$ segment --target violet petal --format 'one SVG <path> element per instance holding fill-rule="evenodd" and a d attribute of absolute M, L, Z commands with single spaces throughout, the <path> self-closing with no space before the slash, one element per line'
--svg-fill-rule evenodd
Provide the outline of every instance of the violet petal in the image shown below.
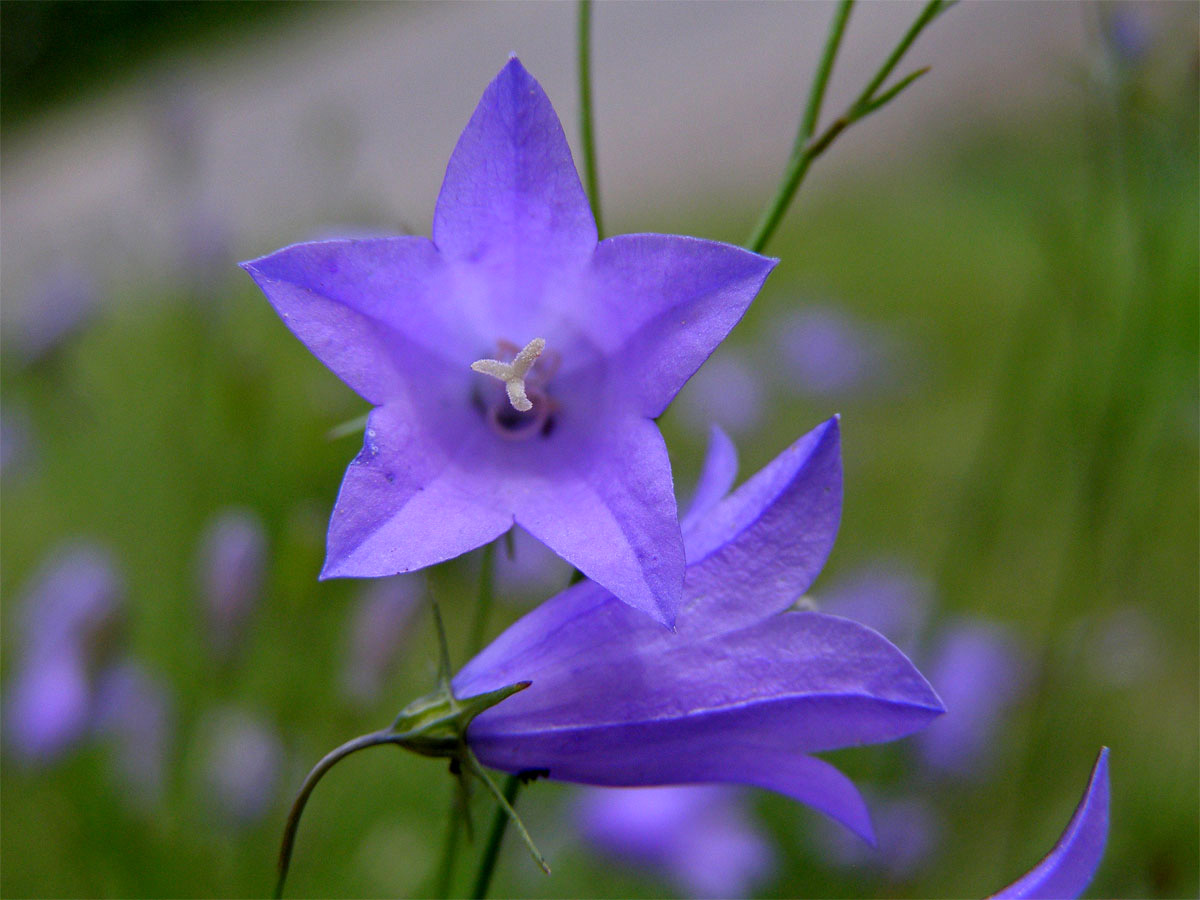
<path fill-rule="evenodd" d="M 1012 884 L 991 896 L 998 898 L 1071 898 L 1080 896 L 1090 882 L 1103 857 L 1108 834 L 1110 793 L 1108 766 L 1108 747 L 1101 749 L 1093 768 L 1086 790 L 1064 832 L 1052 850 L 1035 868 Z"/>

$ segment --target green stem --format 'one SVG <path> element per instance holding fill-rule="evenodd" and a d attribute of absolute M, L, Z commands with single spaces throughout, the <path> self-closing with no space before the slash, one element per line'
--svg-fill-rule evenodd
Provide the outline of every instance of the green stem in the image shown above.
<path fill-rule="evenodd" d="M 590 0 L 580 0 L 578 7 L 578 72 L 580 95 L 580 125 L 585 185 L 590 200 L 598 234 L 603 237 L 603 231 L 594 136 L 590 62 L 591 5 Z"/>
<path fill-rule="evenodd" d="M 801 152 L 815 131 L 828 81 L 853 5 L 854 0 L 842 0 L 834 16 L 815 78 L 811 87 L 802 121 L 793 150 L 793 154 Z"/>
<path fill-rule="evenodd" d="M 481 565 L 479 589 L 470 635 L 470 642 L 468 646 L 467 659 L 472 659 L 482 649 L 489 617 L 495 594 L 494 562 L 495 558 L 495 541 L 484 546 L 481 553 Z"/>
<path fill-rule="evenodd" d="M 502 805 L 497 808 L 492 823 L 471 896 L 477 900 L 481 900 L 486 896 L 497 860 L 499 851 L 510 817 L 510 812 L 515 801 L 521 785 L 520 778 L 511 774 L 506 780 L 502 795 L 508 808 Z"/>
<path fill-rule="evenodd" d="M 452 809 L 447 821 L 447 828 L 443 844 L 443 848 L 437 874 L 435 896 L 444 900 L 450 896 L 454 873 L 460 827 L 460 817 L 458 811 L 458 790 L 456 786 L 452 805 Z"/>
<path fill-rule="evenodd" d="M 845 112 L 816 137 L 811 137 L 801 145 L 800 138 L 811 125 L 814 130 L 829 72 L 824 70 L 827 65 L 830 71 L 844 30 L 845 21 L 839 24 L 838 19 L 848 15 L 848 9 L 840 5 L 829 34 L 798 137 L 797 145 L 789 159 L 783 178 L 745 244 L 752 251 L 761 252 L 776 230 L 813 161 L 819 157 L 846 128 L 875 111 L 894 98 L 928 69 L 920 70 L 907 76 L 896 86 L 879 97 L 874 96 L 919 34 L 936 16 L 952 5 L 944 0 L 929 0 L 917 19 L 869 83 Z"/>
<path fill-rule="evenodd" d="M 293 803 L 285 827 L 278 862 L 278 876 L 274 893 L 275 898 L 282 897 L 300 819 L 309 797 L 322 777 L 336 764 L 353 753 L 369 747 L 398 742 L 398 736 L 389 729 L 361 736 L 347 742 L 323 757 L 306 777 Z"/>

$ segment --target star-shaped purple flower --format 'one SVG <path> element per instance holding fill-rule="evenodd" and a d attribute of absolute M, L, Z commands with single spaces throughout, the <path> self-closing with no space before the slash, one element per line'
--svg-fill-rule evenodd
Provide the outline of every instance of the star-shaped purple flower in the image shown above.
<path fill-rule="evenodd" d="M 606 786 L 647 786 L 714 782 L 743 783 L 778 791 L 819 809 L 871 842 L 873 835 L 865 803 L 850 780 L 830 764 L 810 754 L 848 746 L 893 740 L 920 730 L 943 711 L 941 701 L 909 660 L 877 632 L 851 621 L 819 613 L 787 611 L 818 574 L 833 545 L 840 514 L 842 480 L 837 421 L 833 419 L 798 441 L 727 498 L 736 466 L 732 444 L 718 432 L 693 505 L 682 523 L 688 561 L 684 597 L 675 633 L 668 632 L 591 582 L 573 586 L 517 621 L 461 670 L 452 683 L 457 697 L 470 697 L 526 681 L 529 686 L 477 715 L 466 731 L 469 746 L 483 765 L 511 772 L 544 769 L 550 778 Z"/>
<path fill-rule="evenodd" d="M 375 407 L 369 417 L 363 449 L 349 467 L 333 512 L 323 577 L 390 575 L 437 563 L 487 543 L 517 523 L 625 602 L 671 625 L 681 593 L 684 557 L 666 449 L 654 420 L 740 318 L 776 261 L 733 246 L 687 237 L 651 234 L 623 235 L 600 241 L 560 124 L 542 88 L 513 57 L 486 90 L 450 159 L 434 215 L 432 236 L 299 244 L 244 265 L 291 329 L 324 363 Z"/>

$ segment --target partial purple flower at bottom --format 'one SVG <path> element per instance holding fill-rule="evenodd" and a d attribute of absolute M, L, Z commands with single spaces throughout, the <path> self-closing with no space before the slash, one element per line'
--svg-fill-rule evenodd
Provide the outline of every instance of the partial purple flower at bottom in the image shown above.
<path fill-rule="evenodd" d="M 754 430 L 762 423 L 765 403 L 765 390 L 760 378 L 742 357 L 722 349 L 705 363 L 680 394 L 675 404 L 684 422 L 696 432 L 706 433 L 712 422 L 735 434 L 742 434 Z"/>
<path fill-rule="evenodd" d="M 264 587 L 268 540 L 260 517 L 249 509 L 234 508 L 225 510 L 210 522 L 201 538 L 198 563 L 201 596 L 208 623 L 210 640 L 215 651 L 222 655 L 230 654 L 244 638 L 247 620 L 259 604 Z"/>
<path fill-rule="evenodd" d="M 882 636 L 854 622 L 818 613 L 786 611 L 818 574 L 832 546 L 840 514 L 842 480 L 837 421 L 831 420 L 801 439 L 724 500 L 734 469 L 729 441 L 716 442 L 692 508 L 682 523 L 687 560 L 684 596 L 675 634 L 624 604 L 593 582 L 576 584 L 523 617 L 463 668 L 453 682 L 456 696 L 469 697 L 528 680 L 531 686 L 479 714 L 467 729 L 468 742 L 483 765 L 511 772 L 540 771 L 552 778 L 603 786 L 657 786 L 713 782 L 744 783 L 777 791 L 823 811 L 870 842 L 873 833 L 865 803 L 852 782 L 831 765 L 809 754 L 843 747 L 894 740 L 920 730 L 944 710 L 940 700 L 908 659 Z"/>
<path fill-rule="evenodd" d="M 739 790 L 725 786 L 705 785 L 697 786 L 623 789 L 589 789 L 581 795 L 575 813 L 584 837 L 602 853 L 654 871 L 668 879 L 678 890 L 693 898 L 717 898 L 745 896 L 775 869 L 774 850 L 747 813 Z"/>
<path fill-rule="evenodd" d="M 1023 696 L 1028 686 L 1026 657 L 1010 634 L 1000 626 L 979 621 L 963 621 L 944 631 L 928 668 L 946 703 L 947 713 L 917 738 L 921 760 L 935 772 L 960 777 L 981 777 L 992 760 L 996 734 L 1004 713 Z"/>
<path fill-rule="evenodd" d="M 105 671 L 98 680 L 94 706 L 94 727 L 98 735 L 112 741 L 116 776 L 133 790 L 140 801 L 153 804 L 162 798 L 166 785 L 173 733 L 173 702 L 169 690 L 137 661 L 129 659 Z"/>
<path fill-rule="evenodd" d="M 377 700 L 387 678 L 394 668 L 425 589 L 424 577 L 416 573 L 372 581 L 364 587 L 358 598 L 350 619 L 346 658 L 341 680 L 343 692 L 356 703 L 367 705 Z"/>
<path fill-rule="evenodd" d="M 1108 833 L 1110 793 L 1108 763 L 1109 750 L 1106 746 L 1099 753 L 1083 796 L 1064 832 L 1052 850 L 1035 868 L 1012 884 L 991 896 L 1005 900 L 1034 900 L 1038 898 L 1074 898 L 1080 896 L 1091 881 L 1103 858 Z"/>
<path fill-rule="evenodd" d="M 251 824 L 264 816 L 275 802 L 283 759 L 283 748 L 275 732 L 262 722 L 242 710 L 227 708 L 211 714 L 202 727 L 202 739 L 206 745 L 205 784 L 207 795 L 218 814 L 239 824 Z"/>

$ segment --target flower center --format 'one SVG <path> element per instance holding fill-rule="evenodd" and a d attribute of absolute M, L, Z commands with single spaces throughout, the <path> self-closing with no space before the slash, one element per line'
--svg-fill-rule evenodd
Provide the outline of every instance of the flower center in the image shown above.
<path fill-rule="evenodd" d="M 489 401 L 486 392 L 476 390 L 473 400 L 497 433 L 506 440 L 522 440 L 539 435 L 545 438 L 554 430 L 557 406 L 545 390 L 546 385 L 557 369 L 560 361 L 557 353 L 551 351 L 543 355 L 546 345 L 545 338 L 535 338 L 522 348 L 506 340 L 498 341 L 499 356 L 514 356 L 511 362 L 488 358 L 478 360 L 471 364 L 472 370 L 489 376 L 504 384 L 506 398 L 497 391 Z"/>
<path fill-rule="evenodd" d="M 511 363 L 506 363 L 493 359 L 481 359 L 470 364 L 473 371 L 489 375 L 504 382 L 509 401 L 514 409 L 521 412 L 526 412 L 532 409 L 532 404 L 526 393 L 525 379 L 528 372 L 545 348 L 546 342 L 544 338 L 535 338 L 519 351 Z"/>

